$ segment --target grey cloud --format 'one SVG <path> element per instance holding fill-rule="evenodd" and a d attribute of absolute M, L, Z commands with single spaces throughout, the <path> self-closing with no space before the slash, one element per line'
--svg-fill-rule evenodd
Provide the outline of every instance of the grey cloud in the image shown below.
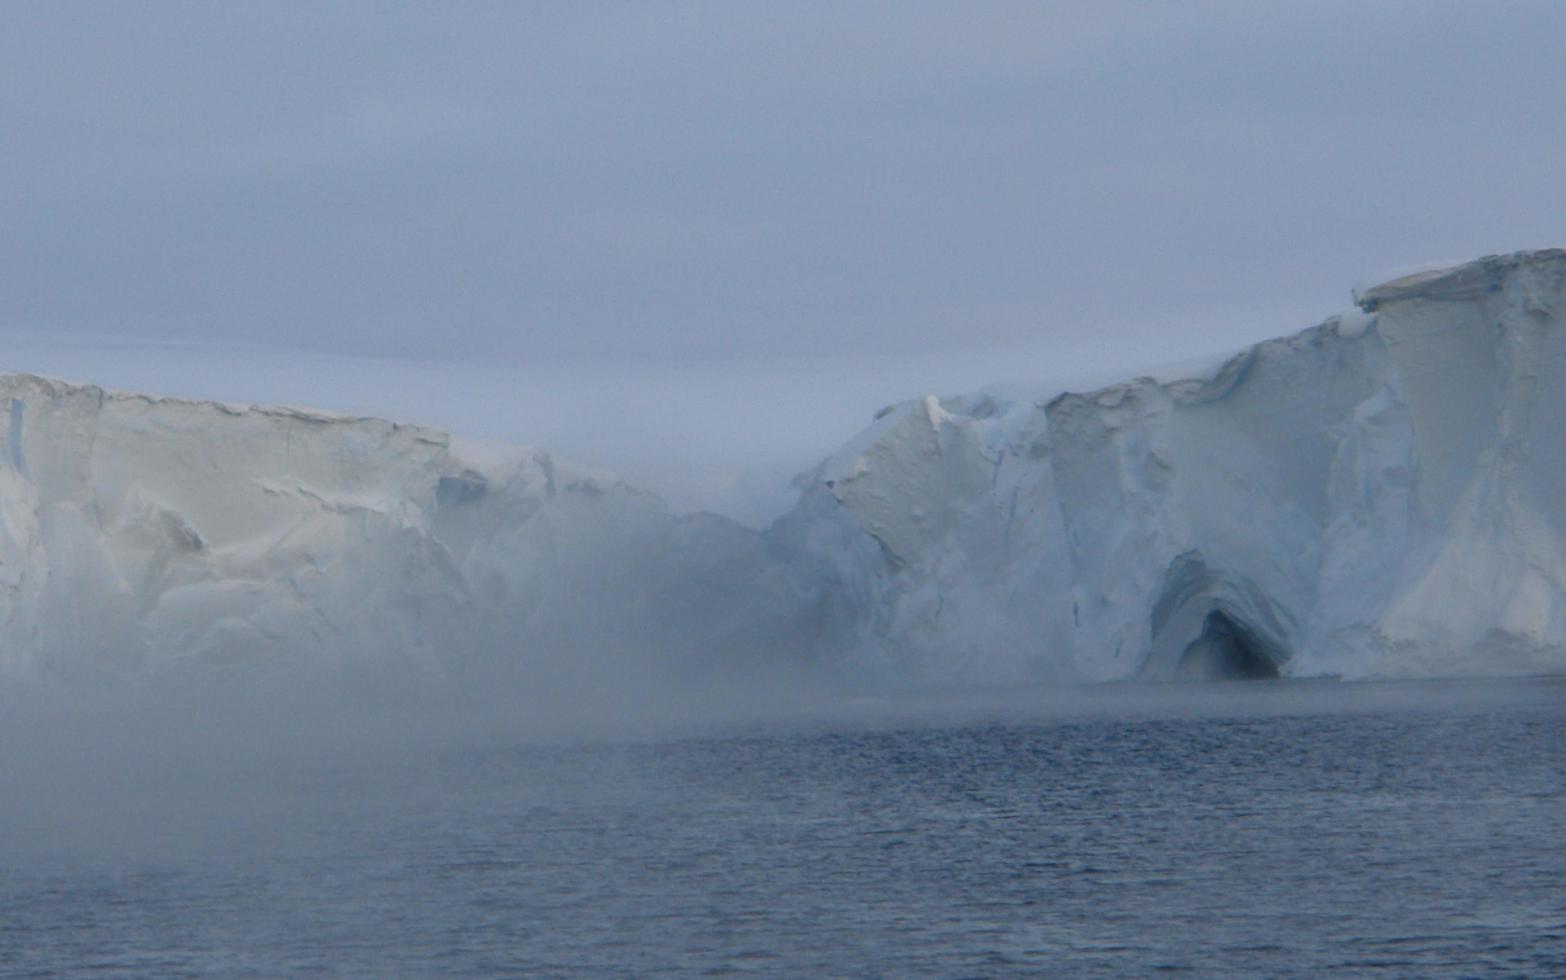
<path fill-rule="evenodd" d="M 1225 321 L 1222 310 L 1337 310 L 1352 279 L 1380 265 L 1534 245 L 1558 238 L 1566 191 L 1552 172 L 1566 141 L 1558 115 L 1566 77 L 1552 40 L 1566 34 L 1566 10 L 1554 4 L 1047 4 L 975 3 L 568 5 L 462 4 L 10 4 L 0 42 L 0 223 L 0 325 L 65 334 L 237 341 L 370 353 L 542 357 L 779 357 L 922 352 L 1053 343 L 1067 356 L 1108 329 L 1133 350 L 1194 313 L 1213 310 L 1214 324 L 1193 346 L 1288 330 L 1300 324 Z"/>

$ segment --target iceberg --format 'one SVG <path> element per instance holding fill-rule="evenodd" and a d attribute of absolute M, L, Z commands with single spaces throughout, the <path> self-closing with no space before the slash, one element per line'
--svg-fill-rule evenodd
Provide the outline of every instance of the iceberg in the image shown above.
<path fill-rule="evenodd" d="M 1354 291 L 1359 310 L 1248 349 L 1189 378 L 1138 378 L 1095 391 L 926 396 L 884 409 L 866 429 L 798 481 L 798 504 L 764 531 L 706 514 L 677 515 L 657 497 L 539 450 L 483 446 L 428 427 L 300 409 L 159 398 L 20 374 L 0 375 L 0 406 L 8 414 L 0 460 L 0 672 L 124 677 L 201 665 L 359 663 L 487 684 L 499 674 L 533 689 L 615 679 L 631 689 L 664 677 L 707 678 L 768 667 L 822 671 L 861 688 L 1334 675 L 1353 678 L 1528 674 L 1566 671 L 1566 331 L 1566 252 L 1555 248 L 1409 272 Z"/>
<path fill-rule="evenodd" d="M 933 683 L 1049 678 L 1071 681 L 1274 676 L 1411 677 L 1546 673 L 1566 670 L 1566 373 L 1566 251 L 1551 248 L 1414 271 L 1354 292 L 1359 311 L 1245 350 L 1206 376 L 1168 382 L 1142 378 L 1089 393 L 925 398 L 894 407 L 802 481 L 801 507 L 773 529 L 799 541 L 832 542 L 839 588 L 860 597 L 848 654 L 866 677 Z"/>
<path fill-rule="evenodd" d="M 0 670 L 93 678 L 139 675 L 189 666 L 363 661 L 437 677 L 508 665 L 565 683 L 587 676 L 644 669 L 652 651 L 663 655 L 662 663 L 696 671 L 716 648 L 770 649 L 781 642 L 776 619 L 800 621 L 782 572 L 765 558 L 759 533 L 712 515 L 676 516 L 656 497 L 538 450 L 484 446 L 421 426 L 314 411 L 151 397 L 25 375 L 0 375 L 0 401 L 9 417 L 0 459 Z"/>

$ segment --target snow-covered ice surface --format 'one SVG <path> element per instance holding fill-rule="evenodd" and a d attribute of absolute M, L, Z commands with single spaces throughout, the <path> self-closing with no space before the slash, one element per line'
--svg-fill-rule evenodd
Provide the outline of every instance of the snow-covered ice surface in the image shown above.
<path fill-rule="evenodd" d="M 0 668 L 68 676 L 117 677 L 198 665 L 360 663 L 443 677 L 514 669 L 532 687 L 616 678 L 631 688 L 662 672 L 698 677 L 742 665 L 828 665 L 864 688 L 1252 675 L 1429 676 L 1561 672 L 1566 660 L 1566 338 L 1558 321 L 1566 296 L 1566 251 L 1546 249 L 1413 273 L 1355 292 L 1362 309 L 1179 377 L 1142 378 L 1087 393 L 1002 389 L 897 404 L 800 481 L 799 504 L 763 532 L 712 515 L 677 515 L 656 497 L 538 451 L 469 444 L 432 428 L 309 411 L 147 397 L 25 375 L 0 375 L 0 408 L 8 413 L 0 459 Z"/>

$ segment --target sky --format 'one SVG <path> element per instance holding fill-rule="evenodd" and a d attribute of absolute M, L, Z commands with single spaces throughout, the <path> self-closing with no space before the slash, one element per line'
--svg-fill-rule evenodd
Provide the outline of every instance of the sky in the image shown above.
<path fill-rule="evenodd" d="M 1349 307 L 1349 288 L 1384 269 L 1562 243 L 1565 211 L 1566 4 L 1554 2 L 1072 3 L 1029 2 L 551 3 L 0 3 L 0 367 L 188 396 L 299 403 L 427 421 L 483 438 L 537 444 L 621 473 L 687 507 L 709 507 L 758 524 L 788 504 L 787 479 L 852 435 L 887 401 L 1002 382 L 1110 377 L 1295 331 Z"/>

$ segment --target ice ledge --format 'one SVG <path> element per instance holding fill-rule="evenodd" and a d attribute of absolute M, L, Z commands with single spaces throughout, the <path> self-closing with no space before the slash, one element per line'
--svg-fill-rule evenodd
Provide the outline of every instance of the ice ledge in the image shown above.
<path fill-rule="evenodd" d="M 178 410 L 209 412 L 235 417 L 250 415 L 297 421 L 303 423 L 350 426 L 367 424 L 408 431 L 425 441 L 444 446 L 451 440 L 449 433 L 428 426 L 370 416 L 280 404 L 260 404 L 169 396 L 107 388 L 89 383 L 73 381 L 25 372 L 0 372 L 0 385 L 8 389 L 34 390 L 47 397 L 58 399 L 84 397 L 99 404 L 139 404 L 147 406 L 168 406 Z"/>
<path fill-rule="evenodd" d="M 1542 266 L 1554 263 L 1566 263 L 1566 248 L 1549 248 L 1484 257 L 1461 264 L 1430 266 L 1406 270 L 1375 280 L 1373 285 L 1357 285 L 1353 291 L 1353 300 L 1366 312 L 1372 312 L 1387 303 L 1419 298 L 1437 301 L 1462 301 L 1476 298 L 1498 288 L 1503 278 L 1513 270 L 1527 266 Z"/>

